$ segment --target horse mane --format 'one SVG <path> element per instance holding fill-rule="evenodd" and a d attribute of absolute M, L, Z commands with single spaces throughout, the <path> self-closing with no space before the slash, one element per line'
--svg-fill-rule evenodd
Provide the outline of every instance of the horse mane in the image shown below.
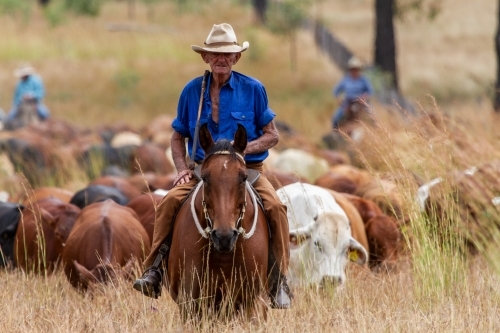
<path fill-rule="evenodd" d="M 229 152 L 228 156 L 229 155 L 231 159 L 236 160 L 238 159 L 237 153 L 241 153 L 235 149 L 230 141 L 226 139 L 221 139 L 223 140 L 218 140 L 209 150 L 206 154 L 204 159 L 205 161 L 212 156 L 218 153 L 218 152 L 225 151 Z"/>

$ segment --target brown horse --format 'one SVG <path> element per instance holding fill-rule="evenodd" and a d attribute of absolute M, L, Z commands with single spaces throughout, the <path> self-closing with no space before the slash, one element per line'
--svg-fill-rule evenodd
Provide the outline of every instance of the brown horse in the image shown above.
<path fill-rule="evenodd" d="M 174 223 L 171 248 L 168 263 L 169 294 L 179 306 L 183 319 L 211 316 L 211 318 L 229 319 L 238 314 L 251 318 L 261 317 L 265 320 L 267 308 L 263 300 L 267 293 L 267 279 L 269 234 L 264 213 L 258 209 L 255 197 L 247 181 L 248 174 L 243 155 L 247 142 L 247 135 L 243 126 L 239 125 L 232 145 L 227 139 L 214 143 L 210 133 L 205 125 L 200 128 L 200 144 L 206 155 L 201 167 L 201 180 L 178 213 Z"/>

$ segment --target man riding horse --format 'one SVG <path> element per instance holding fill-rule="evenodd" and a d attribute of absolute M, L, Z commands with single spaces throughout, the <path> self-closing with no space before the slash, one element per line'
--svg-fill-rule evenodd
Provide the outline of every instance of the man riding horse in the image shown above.
<path fill-rule="evenodd" d="M 361 74 L 362 64 L 360 60 L 354 57 L 352 57 L 348 62 L 348 72 L 334 89 L 333 93 L 339 102 L 339 106 L 332 119 L 333 127 L 334 129 L 338 129 L 340 123 L 344 118 L 346 109 L 354 102 L 360 101 L 360 102 L 364 103 L 368 102 L 369 97 L 373 94 L 373 89 L 369 81 L 365 76 Z M 344 100 L 340 100 L 340 96 L 343 92 L 344 96 Z"/>
<path fill-rule="evenodd" d="M 40 76 L 35 74 L 34 68 L 27 64 L 14 71 L 14 75 L 20 79 L 16 86 L 12 108 L 7 117 L 7 120 L 15 119 L 19 115 L 20 109 L 22 103 L 36 103 L 36 114 L 40 120 L 46 120 L 49 116 L 49 110 L 43 103 L 43 99 L 45 95 L 45 90 L 43 82 Z"/>
<path fill-rule="evenodd" d="M 203 149 L 196 149 L 196 128 L 200 125 L 206 125 L 214 140 L 226 139 L 232 140 L 240 124 L 245 128 L 248 136 L 248 144 L 244 152 L 244 159 L 248 168 L 262 172 L 263 162 L 268 155 L 268 150 L 277 144 L 280 137 L 273 121 L 275 114 L 269 107 L 265 87 L 255 79 L 232 70 L 232 66 L 236 64 L 245 50 L 249 47 L 248 41 L 239 46 L 232 26 L 224 23 L 219 25 L 214 25 L 202 47 L 194 45 L 192 47 L 210 67 L 212 72 L 207 78 L 207 90 L 203 93 L 202 86 L 205 76 L 196 78 L 188 83 L 181 94 L 178 105 L 177 115 L 172 124 L 174 131 L 171 139 L 172 155 L 178 174 L 174 182 L 174 187 L 164 198 L 158 208 L 151 252 L 144 264 L 147 268 L 142 277 L 134 283 L 134 288 L 147 296 L 157 298 L 161 291 L 162 271 L 159 267 L 159 263 L 168 257 L 163 243 L 171 231 L 173 220 L 183 201 L 198 182 L 186 161 L 186 152 L 185 139 L 188 138 L 188 149 L 190 156 L 195 148 L 194 161 L 200 165 L 204 158 Z M 289 291 L 286 281 L 289 259 L 289 242 L 286 206 L 282 204 L 273 187 L 264 175 L 260 176 L 253 186 L 262 199 L 264 209 L 270 225 L 271 237 L 271 246 L 269 281 L 269 292 L 273 308 L 289 308 L 291 303 Z"/>

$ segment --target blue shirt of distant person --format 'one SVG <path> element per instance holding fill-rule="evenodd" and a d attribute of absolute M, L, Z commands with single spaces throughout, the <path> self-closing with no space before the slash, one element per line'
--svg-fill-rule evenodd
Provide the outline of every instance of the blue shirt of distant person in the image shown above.
<path fill-rule="evenodd" d="M 369 81 L 365 76 L 361 74 L 362 65 L 361 61 L 354 57 L 348 61 L 348 72 L 333 90 L 333 94 L 339 101 L 339 106 L 332 119 L 332 124 L 334 129 L 338 129 L 339 124 L 344 116 L 344 111 L 349 104 L 351 102 L 358 99 L 368 102 L 369 98 L 373 93 L 373 88 Z M 340 95 L 343 94 L 344 96 L 343 100 L 340 100 Z"/>
<path fill-rule="evenodd" d="M 16 70 L 15 75 L 20 79 L 16 86 L 14 96 L 12 108 L 8 115 L 8 119 L 12 119 L 16 117 L 17 113 L 19 112 L 19 108 L 24 98 L 34 98 L 37 104 L 37 114 L 41 120 L 45 120 L 49 117 L 50 113 L 47 107 L 43 103 L 43 99 L 45 96 L 45 90 L 43 82 L 40 76 L 34 73 L 34 69 L 30 66 L 26 66 Z"/>

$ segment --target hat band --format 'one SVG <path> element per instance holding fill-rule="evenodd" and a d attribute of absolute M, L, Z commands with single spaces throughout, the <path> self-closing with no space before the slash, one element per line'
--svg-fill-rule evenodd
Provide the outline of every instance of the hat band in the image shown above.
<path fill-rule="evenodd" d="M 232 42 L 223 42 L 211 43 L 207 44 L 206 42 L 203 43 L 207 46 L 216 46 L 214 47 L 221 46 L 227 46 L 236 45 L 240 46 L 239 45 L 236 41 Z"/>

